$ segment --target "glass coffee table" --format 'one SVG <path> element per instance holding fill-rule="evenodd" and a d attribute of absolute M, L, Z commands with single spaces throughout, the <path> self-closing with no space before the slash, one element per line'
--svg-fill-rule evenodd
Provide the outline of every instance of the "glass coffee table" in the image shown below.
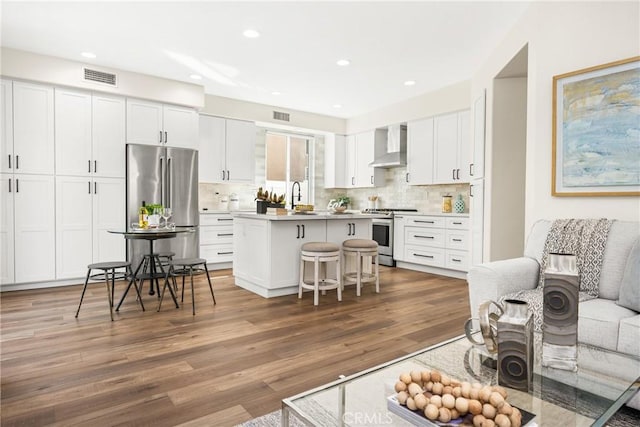
<path fill-rule="evenodd" d="M 282 405 L 282 426 L 289 426 L 291 414 L 308 426 L 410 426 L 414 424 L 388 410 L 387 398 L 395 394 L 394 385 L 401 373 L 413 370 L 436 369 L 458 380 L 493 385 L 497 384 L 496 361 L 466 339 L 461 336 L 414 353 L 283 400 Z M 640 358 L 580 344 L 578 346 L 578 372 L 569 372 L 541 366 L 541 335 L 537 332 L 534 336 L 535 346 L 534 379 L 533 390 L 528 393 L 509 389 L 507 399 L 511 404 L 537 415 L 533 422 L 540 426 L 602 426 L 638 390 L 640 375 Z"/>

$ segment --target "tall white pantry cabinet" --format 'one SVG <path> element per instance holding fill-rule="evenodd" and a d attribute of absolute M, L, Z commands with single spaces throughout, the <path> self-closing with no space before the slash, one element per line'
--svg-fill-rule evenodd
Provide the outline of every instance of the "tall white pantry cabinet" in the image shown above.
<path fill-rule="evenodd" d="M 55 278 L 55 237 L 54 138 L 54 97 L 53 88 L 34 84 L 2 80 L 1 114 L 2 118 L 2 130 L 0 143 L 2 183 L 0 222 L 0 284 L 51 280 Z"/>

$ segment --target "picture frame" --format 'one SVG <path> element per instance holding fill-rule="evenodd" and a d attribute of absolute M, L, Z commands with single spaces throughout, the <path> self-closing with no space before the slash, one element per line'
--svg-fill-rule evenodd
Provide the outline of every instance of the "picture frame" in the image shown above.
<path fill-rule="evenodd" d="M 552 142 L 552 196 L 566 197 L 595 196 L 640 196 L 640 116 L 637 111 L 640 100 L 640 56 L 626 59 L 554 76 L 553 81 Z"/>

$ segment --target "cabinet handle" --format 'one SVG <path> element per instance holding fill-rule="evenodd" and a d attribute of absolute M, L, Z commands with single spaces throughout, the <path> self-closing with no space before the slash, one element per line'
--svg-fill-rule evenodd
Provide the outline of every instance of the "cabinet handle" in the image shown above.
<path fill-rule="evenodd" d="M 421 238 L 430 239 L 434 239 L 434 236 L 426 236 L 418 235 L 414 235 L 414 238 Z"/>
<path fill-rule="evenodd" d="M 304 239 L 305 237 L 305 225 L 303 225 L 305 224 L 301 225 L 302 229 L 302 234 L 301 238 Z"/>
<path fill-rule="evenodd" d="M 371 184 L 374 184 L 374 176 L 371 176 L 370 179 Z"/>
<path fill-rule="evenodd" d="M 12 168 L 11 163 L 11 156 L 9 153 L 8 158 L 8 168 L 10 169 Z"/>
<path fill-rule="evenodd" d="M 414 253 L 413 255 L 417 257 L 422 257 L 426 258 L 433 259 L 434 257 L 430 255 L 426 255 L 418 254 Z"/>
<path fill-rule="evenodd" d="M 462 223 L 460 222 L 452 222 L 453 225 L 462 225 Z"/>
<path fill-rule="evenodd" d="M 19 179 L 16 179 L 16 193 L 19 193 Z"/>
<path fill-rule="evenodd" d="M 452 257 L 451 261 L 456 262 L 461 262 L 461 259 L 453 258 Z"/>
<path fill-rule="evenodd" d="M 346 235 L 351 236 L 351 223 L 347 223 L 348 227 L 348 234 Z"/>
<path fill-rule="evenodd" d="M 233 236 L 233 233 L 218 233 L 217 236 L 220 237 L 229 236 Z"/>
<path fill-rule="evenodd" d="M 474 184 L 470 185 L 470 190 L 469 195 L 470 197 L 474 197 L 473 194 L 473 189 L 474 185 L 472 185 Z"/>
<path fill-rule="evenodd" d="M 168 142 L 168 132 L 166 131 L 164 132 L 165 138 L 165 144 L 169 143 Z"/>
<path fill-rule="evenodd" d="M 472 163 L 470 163 L 469 166 L 469 174 L 470 176 L 474 176 L 473 169 L 474 164 Z"/>
<path fill-rule="evenodd" d="M 227 173 L 227 181 L 231 180 L 230 179 L 230 172 L 228 169 L 226 173 Z"/>
<path fill-rule="evenodd" d="M 10 194 L 12 191 L 12 187 L 11 183 L 12 179 L 10 178 L 8 181 L 8 190 Z"/>
<path fill-rule="evenodd" d="M 229 251 L 225 252 L 217 252 L 218 255 L 226 255 L 233 254 L 233 251 Z"/>
<path fill-rule="evenodd" d="M 16 155 L 15 158 L 15 168 L 18 169 L 19 169 L 19 155 Z"/>
<path fill-rule="evenodd" d="M 396 218 L 400 219 L 405 218 L 403 216 L 395 215 L 394 214 L 394 218 Z"/>
<path fill-rule="evenodd" d="M 456 238 L 452 239 L 453 242 L 462 242 L 462 239 L 454 239 Z"/>
<path fill-rule="evenodd" d="M 91 162 L 92 161 L 88 160 L 88 172 L 91 173 Z"/>
<path fill-rule="evenodd" d="M 217 221 L 233 221 L 233 218 L 218 218 Z"/>
<path fill-rule="evenodd" d="M 457 179 L 455 177 L 455 169 L 452 169 L 452 178 L 453 180 Z"/>
<path fill-rule="evenodd" d="M 353 234 L 351 234 L 355 236 L 356 234 L 356 224 L 354 223 L 352 223 L 353 227 Z"/>
<path fill-rule="evenodd" d="M 354 186 L 355 184 L 354 180 L 355 178 L 356 177 L 352 177 L 351 181 L 351 185 Z"/>
<path fill-rule="evenodd" d="M 406 173 L 406 175 L 405 179 L 408 184 L 409 181 L 409 173 Z"/>
<path fill-rule="evenodd" d="M 296 225 L 297 227 L 297 239 L 301 238 L 300 237 L 300 225 Z"/>
<path fill-rule="evenodd" d="M 459 175 L 460 173 L 460 169 L 456 169 L 456 179 L 458 180 L 460 179 Z"/>
<path fill-rule="evenodd" d="M 222 179 L 224 182 L 225 178 L 225 172 L 226 171 L 222 170 Z"/>
<path fill-rule="evenodd" d="M 94 173 L 97 173 L 97 160 L 94 160 Z"/>
<path fill-rule="evenodd" d="M 88 181 L 88 194 L 91 194 L 91 183 L 92 182 Z"/>
<path fill-rule="evenodd" d="M 162 131 L 159 131 L 159 143 L 162 144 L 163 142 L 163 135 Z"/>
<path fill-rule="evenodd" d="M 94 181 L 94 194 L 97 194 L 97 182 Z"/>
<path fill-rule="evenodd" d="M 414 220 L 414 222 L 419 223 L 423 223 L 434 224 L 434 221 L 420 220 Z"/>

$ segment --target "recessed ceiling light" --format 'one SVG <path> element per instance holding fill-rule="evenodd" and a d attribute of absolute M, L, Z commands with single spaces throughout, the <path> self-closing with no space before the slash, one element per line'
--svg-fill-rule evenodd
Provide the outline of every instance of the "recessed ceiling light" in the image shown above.
<path fill-rule="evenodd" d="M 333 107 L 334 108 L 338 109 L 343 107 L 342 106 L 341 104 L 334 104 Z"/>
<path fill-rule="evenodd" d="M 81 54 L 83 57 L 92 59 L 96 58 L 96 54 L 95 54 L 91 52 L 82 52 Z"/>
<path fill-rule="evenodd" d="M 248 38 L 256 38 L 260 36 L 260 33 L 257 31 L 252 29 L 248 29 L 243 32 L 243 35 Z"/>
<path fill-rule="evenodd" d="M 350 61 L 347 59 L 341 59 L 337 61 L 336 64 L 340 66 L 346 66 L 350 65 Z"/>
<path fill-rule="evenodd" d="M 408 80 L 404 82 L 404 85 L 407 86 L 412 86 L 416 84 L 416 81 L 412 80 Z"/>
<path fill-rule="evenodd" d="M 271 91 L 271 94 L 277 96 L 281 94 L 281 93 L 277 91 L 273 91 L 272 93 Z"/>
<path fill-rule="evenodd" d="M 202 78 L 202 76 L 196 74 L 192 74 L 191 76 L 190 74 L 190 78 L 196 80 L 201 80 Z"/>

